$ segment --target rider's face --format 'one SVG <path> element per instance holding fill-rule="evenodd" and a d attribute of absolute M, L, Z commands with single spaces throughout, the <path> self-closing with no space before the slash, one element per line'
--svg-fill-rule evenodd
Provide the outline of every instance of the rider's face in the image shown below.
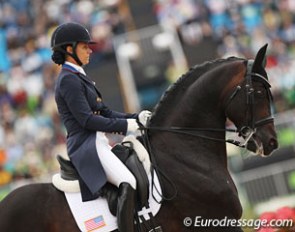
<path fill-rule="evenodd" d="M 76 53 L 78 57 L 82 63 L 82 65 L 85 65 L 89 63 L 90 55 L 92 52 L 92 51 L 89 46 L 88 43 L 83 42 L 79 42 L 77 45 L 76 49 Z M 69 53 L 73 53 L 73 50 L 71 46 L 69 46 L 68 45 L 67 50 Z M 76 61 L 74 59 L 70 59 L 73 58 L 69 56 L 70 61 L 78 65 Z"/>

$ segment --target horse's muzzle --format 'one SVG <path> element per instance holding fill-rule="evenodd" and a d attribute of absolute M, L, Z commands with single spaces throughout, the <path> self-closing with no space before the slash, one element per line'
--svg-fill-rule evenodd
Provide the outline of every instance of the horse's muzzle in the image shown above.
<path fill-rule="evenodd" d="M 278 142 L 276 138 L 277 137 L 271 137 L 262 141 L 260 139 L 255 133 L 252 138 L 248 141 L 247 145 L 247 149 L 261 156 L 269 156 L 272 152 L 278 148 Z"/>

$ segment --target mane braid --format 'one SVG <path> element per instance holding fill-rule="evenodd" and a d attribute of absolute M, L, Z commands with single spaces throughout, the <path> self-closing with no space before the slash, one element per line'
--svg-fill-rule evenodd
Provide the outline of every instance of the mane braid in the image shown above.
<path fill-rule="evenodd" d="M 187 88 L 206 72 L 224 63 L 229 62 L 240 60 L 245 60 L 245 59 L 234 57 L 228 57 L 230 58 L 222 59 L 217 59 L 210 61 L 205 62 L 201 64 L 193 66 L 184 74 L 173 84 L 168 88 L 162 96 L 160 100 L 153 110 L 153 114 L 151 118 L 150 123 L 151 125 L 157 121 L 161 116 L 165 115 L 165 112 L 168 110 L 165 103 L 169 102 L 180 92 Z"/>

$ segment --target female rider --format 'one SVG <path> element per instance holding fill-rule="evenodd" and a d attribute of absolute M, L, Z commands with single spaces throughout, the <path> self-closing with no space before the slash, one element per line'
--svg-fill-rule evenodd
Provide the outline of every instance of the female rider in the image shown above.
<path fill-rule="evenodd" d="M 83 68 L 83 66 L 89 63 L 89 59 L 92 52 L 88 44 L 96 43 L 92 41 L 89 33 L 85 27 L 76 23 L 66 23 L 57 27 L 52 36 L 51 41 L 51 45 L 53 52 L 52 59 L 57 65 L 63 65 L 56 82 L 55 97 L 59 114 L 67 132 L 67 150 L 70 158 L 80 177 L 79 182 L 82 194 L 82 200 L 85 201 L 97 198 L 100 190 L 108 181 L 119 188 L 117 213 L 118 227 L 120 232 L 133 232 L 133 216 L 135 196 L 136 182 L 135 178 L 125 166 L 112 152 L 108 143 L 105 133 L 118 133 L 124 135 L 138 133 L 138 127 L 137 120 L 144 124 L 150 115 L 150 111 L 143 111 L 138 114 L 129 114 L 113 111 L 104 104 L 101 93 L 97 89 L 94 82 L 88 77 Z"/>

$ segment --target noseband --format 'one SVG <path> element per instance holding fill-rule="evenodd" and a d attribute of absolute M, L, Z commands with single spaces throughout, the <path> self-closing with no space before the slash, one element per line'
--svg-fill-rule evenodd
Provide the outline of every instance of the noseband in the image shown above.
<path fill-rule="evenodd" d="M 140 128 L 147 135 L 148 130 L 154 130 L 159 131 L 176 133 L 188 135 L 202 138 L 220 142 L 225 142 L 233 144 L 240 147 L 245 148 L 248 142 L 252 137 L 255 133 L 257 128 L 274 121 L 274 117 L 270 114 L 269 116 L 255 121 L 254 113 L 255 97 L 254 98 L 255 90 L 253 87 L 253 79 L 262 82 L 265 87 L 267 91 L 268 98 L 271 105 L 272 99 L 272 95 L 270 89 L 271 86 L 267 78 L 258 73 L 252 72 L 253 60 L 248 60 L 247 65 L 247 69 L 246 73 L 245 78 L 235 89 L 227 101 L 225 113 L 227 116 L 226 112 L 228 107 L 239 91 L 244 87 L 246 90 L 246 103 L 247 107 L 246 120 L 246 124 L 237 129 L 233 129 L 225 128 L 227 129 L 213 128 L 195 128 L 175 127 L 171 127 L 167 128 L 163 127 L 148 127 L 140 126 Z M 231 139 L 227 139 L 227 140 L 210 137 L 195 133 L 201 131 L 219 132 L 221 131 L 232 132 L 236 133 L 244 138 L 244 142 L 239 141 Z"/>

